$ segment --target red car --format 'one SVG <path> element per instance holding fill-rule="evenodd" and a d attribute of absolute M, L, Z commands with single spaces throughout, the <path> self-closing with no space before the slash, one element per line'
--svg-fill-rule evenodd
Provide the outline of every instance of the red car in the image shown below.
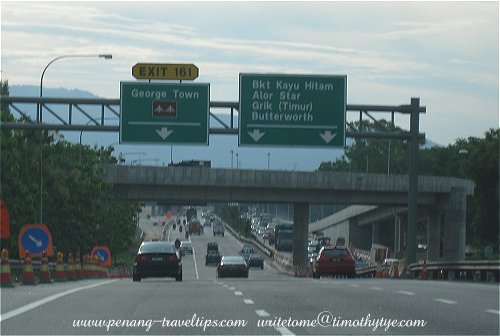
<path fill-rule="evenodd" d="M 355 260 L 346 246 L 323 246 L 319 252 L 317 257 L 313 264 L 313 278 L 319 278 L 324 275 L 345 275 L 350 278 L 354 278 L 356 275 L 355 264 Z"/>

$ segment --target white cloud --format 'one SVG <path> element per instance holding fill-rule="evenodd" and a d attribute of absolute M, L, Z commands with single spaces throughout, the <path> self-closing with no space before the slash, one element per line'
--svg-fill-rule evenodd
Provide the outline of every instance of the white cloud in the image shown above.
<path fill-rule="evenodd" d="M 43 67 L 54 57 L 65 54 L 113 53 L 113 61 L 80 60 L 72 62 L 61 62 L 47 75 L 47 85 L 75 87 L 89 90 L 104 97 L 115 98 L 119 95 L 119 80 L 133 80 L 130 69 L 136 62 L 195 63 L 200 69 L 200 81 L 211 83 L 212 99 L 238 100 L 238 73 L 244 72 L 339 74 L 348 74 L 348 97 L 362 103 L 406 103 L 411 96 L 418 95 L 443 111 L 450 101 L 467 125 L 478 124 L 474 129 L 485 128 L 492 118 L 474 118 L 470 111 L 474 107 L 493 113 L 496 119 L 498 108 L 498 3 L 426 2 L 250 2 L 203 2 L 199 3 L 187 2 L 46 2 L 26 3 L 2 2 L 2 76 L 12 84 L 37 84 Z M 442 143 L 451 142 L 461 134 L 467 135 L 470 128 L 461 130 L 435 131 Z M 427 115 L 429 130 L 445 121 L 439 115 Z"/>

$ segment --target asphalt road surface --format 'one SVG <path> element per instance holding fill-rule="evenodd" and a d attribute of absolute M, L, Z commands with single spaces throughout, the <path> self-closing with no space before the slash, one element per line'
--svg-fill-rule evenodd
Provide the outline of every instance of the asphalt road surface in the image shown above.
<path fill-rule="evenodd" d="M 1 319 L 0 330 L 2 335 L 194 335 L 330 335 L 334 334 L 449 335 L 499 335 L 499 289 L 497 284 L 383 279 L 342 279 L 324 278 L 317 280 L 309 278 L 294 278 L 278 273 L 265 258 L 265 269 L 252 268 L 248 279 L 216 278 L 216 266 L 204 266 L 207 242 L 217 241 L 223 255 L 236 255 L 242 245 L 226 231 L 226 237 L 214 237 L 209 227 L 201 236 L 191 236 L 195 253 L 183 257 L 183 282 L 177 282 L 169 278 L 149 278 L 133 283 L 132 279 L 92 280 L 1 289 Z M 167 228 L 165 235 L 166 240 L 184 239 L 184 232 Z M 153 230 L 163 229 L 161 224 Z"/>

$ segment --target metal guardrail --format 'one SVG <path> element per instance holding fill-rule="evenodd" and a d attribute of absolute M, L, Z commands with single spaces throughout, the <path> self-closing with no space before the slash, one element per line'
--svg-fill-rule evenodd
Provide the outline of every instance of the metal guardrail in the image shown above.
<path fill-rule="evenodd" d="M 428 278 L 431 279 L 459 280 L 465 280 L 495 282 L 499 282 L 500 270 L 500 260 L 479 260 L 477 261 L 431 261 L 427 263 Z M 419 262 L 410 265 L 410 269 L 414 274 L 416 278 L 420 277 L 424 268 L 424 262 Z"/>

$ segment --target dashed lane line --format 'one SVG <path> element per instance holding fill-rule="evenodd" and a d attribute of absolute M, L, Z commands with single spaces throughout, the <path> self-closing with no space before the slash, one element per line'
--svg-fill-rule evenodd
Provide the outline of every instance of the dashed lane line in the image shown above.
<path fill-rule="evenodd" d="M 268 317 L 271 315 L 268 313 L 264 310 L 255 310 L 256 314 L 260 317 Z"/>
<path fill-rule="evenodd" d="M 240 291 L 236 291 L 233 293 L 237 296 L 241 296 L 244 294 Z"/>
<path fill-rule="evenodd" d="M 196 280 L 199 280 L 198 268 L 196 260 L 196 256 L 194 246 L 192 252 L 194 262 L 194 266 L 195 270 Z"/>
<path fill-rule="evenodd" d="M 245 299 L 243 300 L 245 304 L 250 304 L 248 305 L 253 304 L 254 304 L 254 301 L 250 299 Z"/>
<path fill-rule="evenodd" d="M 275 329 L 282 335 L 295 335 L 294 333 L 287 328 L 285 327 L 276 327 Z"/>
<path fill-rule="evenodd" d="M 485 312 L 495 314 L 500 315 L 500 311 L 499 310 L 487 309 L 486 308 Z"/>
<path fill-rule="evenodd" d="M 451 305 L 453 304 L 457 304 L 457 302 L 455 301 L 445 299 L 437 298 L 432 299 L 437 302 L 438 302 Z"/>
<path fill-rule="evenodd" d="M 416 294 L 413 292 L 399 290 L 398 292 L 397 290 L 397 293 L 405 295 L 412 296 Z"/>

